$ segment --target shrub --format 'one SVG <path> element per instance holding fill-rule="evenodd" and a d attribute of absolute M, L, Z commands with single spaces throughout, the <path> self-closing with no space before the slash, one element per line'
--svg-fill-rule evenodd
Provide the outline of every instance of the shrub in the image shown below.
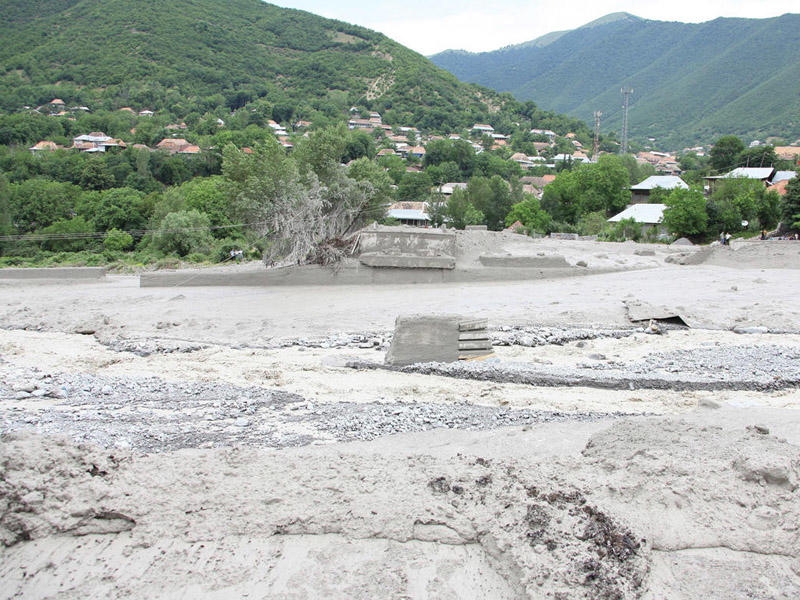
<path fill-rule="evenodd" d="M 92 245 L 92 241 L 89 236 L 93 231 L 92 225 L 85 220 L 82 216 L 77 216 L 67 220 L 63 219 L 57 221 L 51 225 L 40 230 L 41 233 L 53 236 L 42 243 L 42 248 L 46 250 L 61 252 L 75 252 L 87 249 Z"/>
<path fill-rule="evenodd" d="M 111 229 L 107 234 L 103 242 L 103 245 L 106 250 L 114 252 L 124 251 L 128 250 L 133 246 L 134 240 L 132 236 L 126 232 L 115 229 Z"/>
<path fill-rule="evenodd" d="M 624 219 L 614 224 L 612 228 L 603 236 L 608 241 L 622 242 L 628 240 L 639 241 L 642 236 L 642 228 L 641 224 L 636 222 L 632 217 L 628 219 Z"/>
<path fill-rule="evenodd" d="M 207 253 L 212 244 L 212 238 L 210 232 L 210 224 L 208 216 L 195 210 L 190 210 L 170 213 L 164 217 L 158 229 L 153 235 L 151 244 L 156 249 L 168 254 L 176 254 L 180 256 L 185 256 L 191 253 Z"/>

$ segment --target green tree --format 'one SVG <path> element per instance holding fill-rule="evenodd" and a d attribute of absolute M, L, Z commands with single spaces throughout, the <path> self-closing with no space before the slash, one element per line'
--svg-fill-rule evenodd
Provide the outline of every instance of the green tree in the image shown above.
<path fill-rule="evenodd" d="M 89 192 L 83 194 L 77 204 L 77 213 L 91 223 L 97 231 L 104 232 L 115 228 L 125 231 L 144 230 L 150 216 L 147 212 L 147 206 L 144 201 L 145 195 L 140 191 L 130 188 L 115 188 L 101 192 Z"/>
<path fill-rule="evenodd" d="M 739 166 L 739 155 L 745 148 L 744 143 L 736 135 L 729 135 L 721 137 L 717 140 L 710 151 L 710 165 L 713 170 L 718 173 L 725 173 Z"/>
<path fill-rule="evenodd" d="M 738 166 L 755 168 L 768 167 L 775 167 L 778 162 L 778 158 L 773 146 L 768 145 L 766 146 L 761 146 L 745 149 L 741 151 L 738 160 Z"/>
<path fill-rule="evenodd" d="M 168 214 L 163 219 L 157 231 L 153 232 L 152 243 L 153 247 L 167 254 L 175 254 L 179 256 L 185 256 L 191 253 L 208 253 L 212 244 L 212 237 L 210 233 L 210 221 L 206 215 L 196 210 L 187 210 Z"/>
<path fill-rule="evenodd" d="M 623 165 L 629 173 L 629 185 L 635 185 L 643 181 L 649 177 L 656 174 L 655 168 L 650 163 L 640 163 L 632 154 L 628 154 L 618 156 Z"/>
<path fill-rule="evenodd" d="M 798 229 L 796 221 L 800 220 L 800 177 L 795 177 L 788 182 L 786 189 L 786 193 L 783 197 L 783 201 L 782 218 L 786 224 Z"/>
<path fill-rule="evenodd" d="M 293 196 L 301 195 L 300 174 L 294 159 L 287 156 L 284 150 L 276 140 L 273 138 L 252 148 L 252 153 L 246 153 L 229 143 L 223 150 L 223 175 L 228 184 L 228 190 L 232 221 L 251 224 L 251 230 L 264 234 L 269 212 L 274 204 L 284 195 Z"/>
<path fill-rule="evenodd" d="M 663 218 L 663 224 L 670 233 L 679 237 L 696 237 L 702 235 L 706 232 L 708 224 L 708 215 L 706 209 L 706 200 L 701 190 L 694 189 L 674 189 L 669 195 L 664 202 L 666 206 Z"/>
<path fill-rule="evenodd" d="M 579 217 L 579 196 L 581 192 L 579 179 L 573 171 L 561 171 L 554 180 L 544 188 L 541 204 L 543 209 L 552 215 L 553 219 L 559 222 L 576 223 Z"/>
<path fill-rule="evenodd" d="M 277 142 L 257 146 L 250 155 L 228 145 L 223 150 L 223 175 L 230 185 L 230 197 L 236 218 L 251 224 L 253 232 L 266 237 L 268 247 L 264 257 L 268 262 L 283 263 L 319 260 L 326 263 L 335 253 L 336 240 L 345 236 L 358 226 L 380 212 L 385 190 L 368 178 L 360 180 L 349 177 L 347 169 L 333 158 L 339 147 L 329 138 L 330 130 L 313 145 L 288 157 Z M 365 173 L 367 169 L 359 165 L 354 173 Z M 325 177 L 317 177 L 317 170 Z"/>
<path fill-rule="evenodd" d="M 151 156 L 151 161 L 150 163 L 154 178 L 164 185 L 178 185 L 190 179 L 192 174 L 184 157 L 176 155 L 170 155 L 164 152 L 154 152 Z"/>
<path fill-rule="evenodd" d="M 445 216 L 448 224 L 454 228 L 463 230 L 468 225 L 475 225 L 483 223 L 484 216 L 471 202 L 467 191 L 459 188 L 455 190 L 447 201 L 445 211 Z"/>
<path fill-rule="evenodd" d="M 346 152 L 349 131 L 344 123 L 339 124 L 312 132 L 307 138 L 300 138 L 294 149 L 294 158 L 303 173 L 313 172 L 321 182 L 326 183 L 335 176 L 336 171 L 340 168 Z"/>
<path fill-rule="evenodd" d="M 529 232 L 535 232 L 542 233 L 546 232 L 550 224 L 551 218 L 549 214 L 541 208 L 540 204 L 537 198 L 529 194 L 524 200 L 513 205 L 505 220 L 506 227 L 510 226 L 518 220 Z"/>
<path fill-rule="evenodd" d="M 363 131 L 354 130 L 348 134 L 344 150 L 343 162 L 348 163 L 354 160 L 365 157 L 370 159 L 374 157 L 376 153 L 375 148 L 375 144 L 373 138 Z"/>
<path fill-rule="evenodd" d="M 553 220 L 576 224 L 584 214 L 601 211 L 611 216 L 624 208 L 630 201 L 629 181 L 630 175 L 621 157 L 614 155 L 601 155 L 597 163 L 576 165 L 572 170 L 560 172 L 554 182 L 545 187 L 541 206 L 553 216 Z"/>
<path fill-rule="evenodd" d="M 630 194 L 629 187 L 630 175 L 621 157 L 616 155 L 601 155 L 597 163 L 580 165 L 576 170 L 581 192 L 578 211 L 580 215 L 599 210 L 604 210 L 610 216 L 624 209 L 630 201 Z"/>
<path fill-rule="evenodd" d="M 623 219 L 616 223 L 605 233 L 604 238 L 609 241 L 622 242 L 629 240 L 638 241 L 642 238 L 642 225 L 632 218 Z"/>
<path fill-rule="evenodd" d="M 679 157 L 679 164 L 681 171 L 685 172 L 688 171 L 695 171 L 702 168 L 702 161 L 695 151 L 690 151 L 683 154 Z"/>
<path fill-rule="evenodd" d="M 400 181 L 397 192 L 399 201 L 424 201 L 431 192 L 433 184 L 429 175 L 424 172 L 407 172 Z"/>
<path fill-rule="evenodd" d="M 781 217 L 781 212 L 782 208 L 780 195 L 775 190 L 770 190 L 765 192 L 757 204 L 756 211 L 760 228 L 773 229 L 778 223 Z"/>
<path fill-rule="evenodd" d="M 93 157 L 85 166 L 80 175 L 80 185 L 83 189 L 90 190 L 102 190 L 109 189 L 115 186 L 116 180 L 114 176 L 109 170 L 105 162 L 100 157 Z"/>
<path fill-rule="evenodd" d="M 231 213 L 228 197 L 228 185 L 224 178 L 220 176 L 195 178 L 181 185 L 179 191 L 183 196 L 184 206 L 189 210 L 193 209 L 205 214 L 209 217 L 213 235 L 217 238 L 225 238 L 237 233 L 236 229 L 232 227 Z"/>
<path fill-rule="evenodd" d="M 81 216 L 77 216 L 70 219 L 62 219 L 45 228 L 41 229 L 39 233 L 45 234 L 53 237 L 42 242 L 42 248 L 46 250 L 57 252 L 76 252 L 85 250 L 91 246 L 94 242 L 89 235 L 94 231 L 92 225 Z"/>
<path fill-rule="evenodd" d="M 395 185 L 399 185 L 399 184 L 406 172 L 406 163 L 400 156 L 394 155 L 386 155 L 378 158 L 378 163 L 387 173 L 391 178 Z"/>
<path fill-rule="evenodd" d="M 4 173 L 0 172 L 0 235 L 9 235 L 12 231 L 12 217 L 10 197 L 10 191 L 8 181 Z M 2 248 L 1 243 L 0 248 Z"/>
<path fill-rule="evenodd" d="M 361 158 L 352 162 L 348 169 L 348 176 L 355 181 L 369 184 L 371 200 L 370 199 L 371 212 L 370 217 L 378 219 L 384 215 L 387 207 L 394 201 L 394 191 L 392 187 L 392 179 L 375 161 L 367 158 Z"/>
<path fill-rule="evenodd" d="M 82 193 L 79 187 L 68 183 L 60 183 L 41 178 L 36 178 L 9 186 L 12 220 L 19 233 L 25 233 L 46 227 L 60 220 L 70 219 L 73 215 L 77 199 Z"/>
<path fill-rule="evenodd" d="M 726 178 L 721 180 L 711 196 L 711 202 L 715 208 L 715 214 L 724 216 L 718 223 L 719 229 L 733 232 L 742 230 L 744 220 L 760 228 L 765 225 L 756 222 L 760 213 L 770 221 L 772 208 L 770 206 L 771 199 L 766 196 L 766 189 L 762 181 L 741 177 L 736 178 Z"/>
<path fill-rule="evenodd" d="M 577 224 L 578 234 L 585 236 L 598 236 L 602 237 L 609 229 L 609 223 L 604 211 L 598 211 L 582 215 Z"/>
<path fill-rule="evenodd" d="M 126 232 L 115 229 L 111 229 L 107 234 L 103 241 L 103 245 L 106 250 L 113 251 L 126 251 L 132 248 L 135 238 Z"/>
<path fill-rule="evenodd" d="M 489 180 L 489 184 L 490 194 L 488 198 L 483 194 L 473 200 L 473 205 L 484 214 L 485 222 L 488 228 L 492 230 L 498 231 L 504 228 L 506 217 L 512 206 L 511 191 L 509 183 L 498 175 L 494 175 Z"/>

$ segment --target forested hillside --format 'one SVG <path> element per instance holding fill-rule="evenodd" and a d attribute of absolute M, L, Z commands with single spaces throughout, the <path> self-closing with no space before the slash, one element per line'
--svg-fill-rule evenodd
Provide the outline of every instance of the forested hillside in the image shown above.
<path fill-rule="evenodd" d="M 562 112 L 589 121 L 595 111 L 603 112 L 603 129 L 620 131 L 622 122 L 622 87 L 632 87 L 629 116 L 631 138 L 641 140 L 654 137 L 661 149 L 676 149 L 697 143 L 708 143 L 721 135 L 734 134 L 749 139 L 764 139 L 772 135 L 792 141 L 800 137 L 800 17 L 792 13 L 769 19 L 717 19 L 703 24 L 651 21 L 623 13 L 561 35 L 549 43 L 520 45 L 482 54 L 448 51 L 432 57 L 433 61 L 462 79 L 514 94 L 520 100 L 533 99 L 543 108 Z"/>
<path fill-rule="evenodd" d="M 373 31 L 299 11 L 281 8 L 255 0 L 177 0 L 172 2 L 111 0 L 13 0 L 4 2 L 0 30 L 0 109 L 7 112 L 44 104 L 57 96 L 69 106 L 86 105 L 93 109 L 129 107 L 172 112 L 177 116 L 224 107 L 231 111 L 248 104 L 287 116 L 309 119 L 318 114 L 339 118 L 350 105 L 368 102 L 390 122 L 412 121 L 426 128 L 448 128 L 470 125 L 501 104 L 494 93 L 483 98 L 476 88 L 467 86 L 423 57 Z"/>

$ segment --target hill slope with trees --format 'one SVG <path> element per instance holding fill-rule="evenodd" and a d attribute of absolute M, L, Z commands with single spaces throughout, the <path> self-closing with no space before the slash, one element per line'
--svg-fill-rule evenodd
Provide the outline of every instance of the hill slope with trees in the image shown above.
<path fill-rule="evenodd" d="M 146 0 L 133 4 L 124 0 L 14 0 L 3 3 L 4 17 L 0 24 L 0 111 L 17 111 L 23 106 L 39 106 L 58 97 L 68 106 L 81 105 L 110 109 L 129 106 L 157 111 L 169 110 L 181 116 L 222 108 L 233 111 L 247 104 L 277 116 L 309 119 L 319 114 L 338 117 L 353 104 L 368 104 L 389 122 L 412 121 L 419 126 L 444 129 L 466 126 L 502 104 L 494 93 L 481 94 L 476 87 L 464 84 L 420 55 L 375 32 L 297 10 L 285 9 L 256 0 L 177 0 L 169 3 Z"/>
<path fill-rule="evenodd" d="M 537 44 L 529 43 L 477 54 L 449 50 L 432 57 L 432 61 L 462 79 L 514 94 L 520 100 L 532 99 L 545 109 L 559 111 L 590 122 L 595 111 L 603 112 L 603 129 L 620 131 L 622 122 L 622 87 L 633 87 L 629 115 L 631 137 L 638 139 L 655 138 L 662 149 L 675 149 L 729 134 L 756 140 L 776 136 L 792 141 L 800 135 L 800 14 L 790 14 L 768 19 L 738 19 L 722 18 L 699 24 L 652 21 L 622 13 L 560 35 L 550 43 Z"/>

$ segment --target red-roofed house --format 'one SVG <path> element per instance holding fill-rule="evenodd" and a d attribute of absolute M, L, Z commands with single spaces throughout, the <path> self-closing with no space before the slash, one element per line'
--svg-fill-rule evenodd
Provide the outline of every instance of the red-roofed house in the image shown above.
<path fill-rule="evenodd" d="M 171 154 L 181 153 L 182 154 L 196 154 L 200 152 L 199 147 L 193 145 L 183 138 L 164 138 L 156 145 L 156 149 L 165 150 Z"/>
<path fill-rule="evenodd" d="M 53 151 L 60 148 L 55 142 L 46 140 L 38 142 L 33 146 L 28 149 L 34 154 L 44 151 Z"/>

